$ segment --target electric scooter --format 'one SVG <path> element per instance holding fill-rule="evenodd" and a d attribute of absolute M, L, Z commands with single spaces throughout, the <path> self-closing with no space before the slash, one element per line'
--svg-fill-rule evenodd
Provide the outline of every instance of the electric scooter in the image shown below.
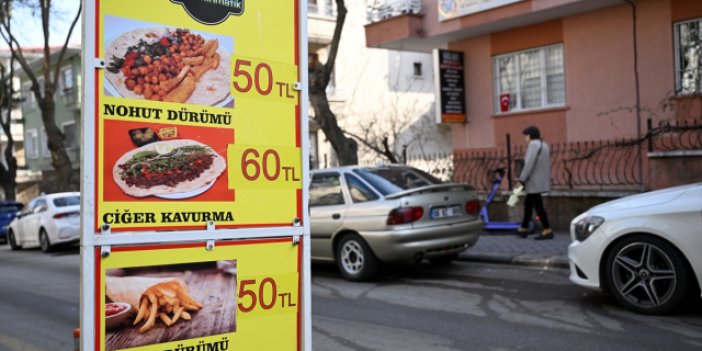
<path fill-rule="evenodd" d="M 483 229 L 486 231 L 512 231 L 516 232 L 520 227 L 521 223 L 517 222 L 501 222 L 491 221 L 488 214 L 488 205 L 494 200 L 505 174 L 505 168 L 498 168 L 493 171 L 496 175 L 495 180 L 493 181 L 491 190 L 487 197 L 484 205 L 480 211 L 480 216 L 484 223 Z M 535 223 L 533 218 L 529 223 L 528 228 L 529 235 L 535 231 Z"/>

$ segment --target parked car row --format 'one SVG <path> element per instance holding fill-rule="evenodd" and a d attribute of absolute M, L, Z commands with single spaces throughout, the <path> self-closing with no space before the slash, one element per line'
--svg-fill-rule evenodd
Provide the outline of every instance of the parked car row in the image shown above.
<path fill-rule="evenodd" d="M 313 171 L 310 189 L 310 210 L 313 260 L 336 262 L 344 278 L 356 281 L 370 279 L 381 263 L 388 262 L 428 259 L 434 262 L 450 262 L 460 252 L 474 246 L 484 225 L 479 218 L 480 205 L 474 192 L 466 185 L 445 183 L 419 170 L 402 166 L 382 166 L 378 167 L 345 167 Z M 570 279 L 573 283 L 611 293 L 623 306 L 640 313 L 661 314 L 677 309 L 690 296 L 701 297 L 702 288 L 702 182 L 626 197 L 597 206 L 574 218 L 571 224 L 572 243 L 569 247 Z"/>
<path fill-rule="evenodd" d="M 364 281 L 372 278 L 383 263 L 429 260 L 434 263 L 447 263 L 456 258 L 459 253 L 475 245 L 483 229 L 483 223 L 480 217 L 481 204 L 472 188 L 464 184 L 446 183 L 422 171 L 408 166 L 387 165 L 371 167 L 351 166 L 312 171 L 309 189 L 309 206 L 311 226 L 311 251 L 313 260 L 335 262 L 344 278 L 353 281 Z M 610 293 L 624 306 L 639 313 L 654 314 L 667 313 L 678 307 L 691 295 L 702 297 L 702 182 L 622 198 L 596 206 L 574 218 L 570 227 L 572 242 L 568 249 L 571 281 L 582 286 Z M 80 192 L 41 195 L 30 202 L 24 210 L 20 202 L 0 202 L 0 240 L 7 241 L 12 249 L 39 247 L 47 253 L 54 245 L 76 242 L 80 240 Z"/>

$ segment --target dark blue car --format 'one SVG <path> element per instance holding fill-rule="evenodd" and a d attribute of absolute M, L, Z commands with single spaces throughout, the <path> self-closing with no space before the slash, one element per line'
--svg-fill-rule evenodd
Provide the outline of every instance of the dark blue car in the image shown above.
<path fill-rule="evenodd" d="M 12 201 L 0 201 L 0 242 L 6 243 L 7 239 L 8 229 L 10 224 L 16 216 L 18 212 L 22 210 L 24 206 L 23 204 L 18 202 Z"/>

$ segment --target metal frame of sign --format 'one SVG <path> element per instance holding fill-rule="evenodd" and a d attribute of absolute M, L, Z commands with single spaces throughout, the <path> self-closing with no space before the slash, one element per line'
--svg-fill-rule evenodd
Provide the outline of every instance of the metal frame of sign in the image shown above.
<path fill-rule="evenodd" d="M 101 255 L 109 255 L 112 245 L 175 244 L 191 245 L 195 242 L 205 246 L 216 244 L 216 240 L 229 240 L 290 237 L 291 245 L 302 244 L 302 261 L 300 283 L 300 300 L 298 350 L 311 350 L 311 307 L 310 230 L 308 206 L 309 162 L 308 127 L 307 118 L 298 118 L 302 168 L 302 198 L 301 223 L 291 221 L 290 226 L 246 227 L 231 229 L 217 229 L 216 223 L 211 223 L 199 230 L 139 231 L 121 231 L 117 233 L 110 232 L 109 226 L 103 226 L 101 233 L 95 232 L 96 202 L 96 186 L 95 171 L 97 159 L 96 130 L 96 117 L 99 112 L 95 99 L 95 92 L 84 87 L 99 87 L 97 70 L 105 66 L 103 55 L 95 45 L 99 30 L 98 26 L 99 20 L 95 15 L 101 0 L 83 1 L 82 20 L 83 34 L 82 38 L 83 96 L 81 135 L 81 233 L 81 350 L 99 350 L 100 346 L 95 344 L 95 321 L 99 313 L 95 307 L 96 288 L 95 283 L 100 273 L 96 268 Z M 308 116 L 308 73 L 304 66 L 307 61 L 307 0 L 294 0 L 297 4 L 295 21 L 296 25 L 299 81 L 301 85 L 298 111 L 299 117 Z"/>

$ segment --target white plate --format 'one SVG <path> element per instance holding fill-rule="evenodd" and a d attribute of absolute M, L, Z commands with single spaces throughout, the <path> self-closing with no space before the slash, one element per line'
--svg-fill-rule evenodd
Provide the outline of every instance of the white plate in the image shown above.
<path fill-rule="evenodd" d="M 208 190 L 213 186 L 216 181 L 216 179 L 208 184 L 200 188 L 187 192 L 176 193 L 164 194 L 155 194 L 154 196 L 165 199 L 170 199 L 175 200 L 188 198 L 196 196 L 201 194 Z"/>
<path fill-rule="evenodd" d="M 112 82 L 107 79 L 104 80 L 105 85 L 104 86 L 105 88 L 111 96 L 115 97 L 124 98 L 116 89 L 113 85 Z M 232 103 L 234 97 L 230 94 L 228 94 L 222 101 L 215 105 L 217 107 L 227 107 L 228 104 Z"/>

